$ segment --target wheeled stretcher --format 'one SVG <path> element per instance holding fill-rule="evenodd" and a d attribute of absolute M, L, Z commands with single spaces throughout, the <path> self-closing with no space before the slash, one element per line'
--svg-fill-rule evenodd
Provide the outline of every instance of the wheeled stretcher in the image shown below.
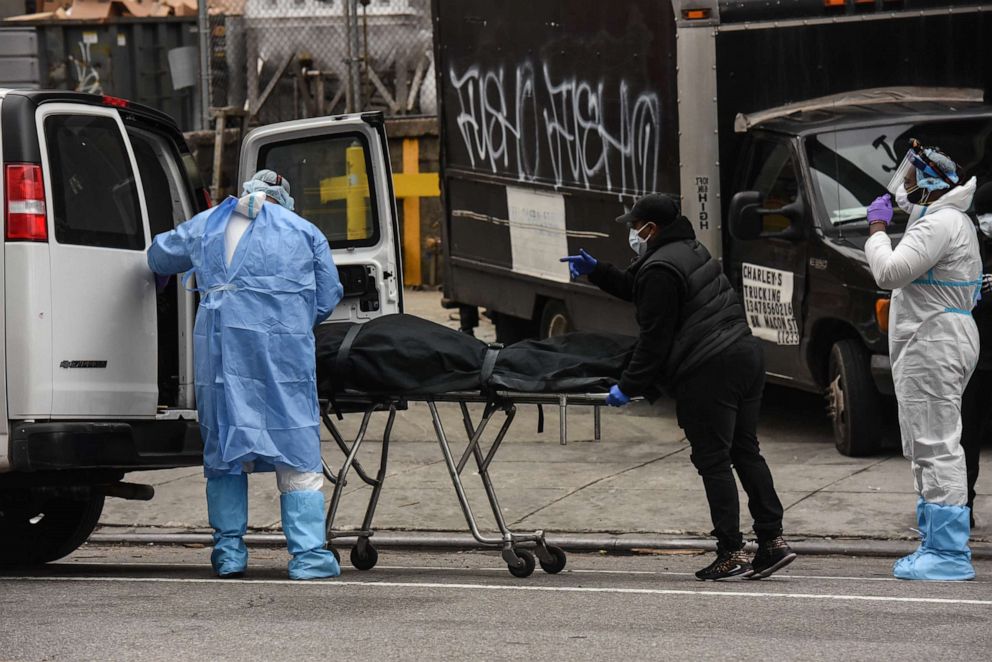
<path fill-rule="evenodd" d="M 356 569 L 365 570 L 373 568 L 378 560 L 378 552 L 370 540 L 374 534 L 373 520 L 386 477 L 390 443 L 397 411 L 407 409 L 410 402 L 424 402 L 431 415 L 436 436 L 454 488 L 471 534 L 480 545 L 499 549 L 512 575 L 523 578 L 529 576 L 539 562 L 544 571 L 553 574 L 560 572 L 566 565 L 566 554 L 562 549 L 548 544 L 542 530 L 519 534 L 510 531 L 503 516 L 489 469 L 514 421 L 518 405 L 533 404 L 542 407 L 555 405 L 559 410 L 559 434 L 561 444 L 567 443 L 567 411 L 570 406 L 592 406 L 594 413 L 594 439 L 600 440 L 600 408 L 605 402 L 605 394 L 528 393 L 497 391 L 489 393 L 467 392 L 399 397 L 368 396 L 352 393 L 341 394 L 334 402 L 322 401 L 321 416 L 333 442 L 346 458 L 338 471 L 334 473 L 324 460 L 323 472 L 334 487 L 326 518 L 327 539 L 332 551 L 334 538 L 358 536 L 349 558 Z M 344 531 L 336 528 L 336 517 L 348 476 L 352 471 L 372 489 L 360 529 Z M 466 495 L 462 478 L 465 468 L 472 459 L 489 502 L 500 537 L 487 536 L 482 533 Z M 378 469 L 374 476 L 367 471 L 358 458 L 373 416 L 380 413 L 386 417 Z M 467 444 L 460 457 L 456 459 L 438 407 L 438 403 L 456 403 L 459 407 Z M 350 445 L 344 438 L 334 420 L 335 409 L 339 419 L 344 411 L 361 415 L 362 419 L 357 434 Z M 485 451 L 482 442 L 485 431 L 499 414 L 503 416 L 499 431 Z M 477 425 L 473 419 L 469 404 L 484 404 L 484 409 Z"/>

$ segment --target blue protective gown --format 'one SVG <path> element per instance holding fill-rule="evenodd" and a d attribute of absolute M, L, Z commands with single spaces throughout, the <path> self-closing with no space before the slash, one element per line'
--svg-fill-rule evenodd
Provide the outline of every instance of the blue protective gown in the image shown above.
<path fill-rule="evenodd" d="M 242 473 L 242 463 L 252 461 L 258 471 L 280 464 L 305 472 L 320 472 L 319 419 L 316 378 L 314 327 L 328 317 L 344 295 L 326 238 L 316 226 L 279 205 L 266 203 L 240 240 L 229 268 L 225 259 L 225 229 L 238 201 L 232 196 L 219 205 L 196 216 L 174 230 L 156 236 L 148 252 L 148 266 L 158 274 L 194 273 L 201 299 L 194 329 L 195 391 L 204 446 L 204 466 L 207 477 Z"/>

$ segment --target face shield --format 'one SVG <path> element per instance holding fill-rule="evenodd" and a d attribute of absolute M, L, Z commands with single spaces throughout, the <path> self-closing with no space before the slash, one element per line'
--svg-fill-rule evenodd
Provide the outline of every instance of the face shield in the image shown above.
<path fill-rule="evenodd" d="M 912 203 L 925 205 L 937 198 L 945 191 L 956 186 L 959 180 L 957 173 L 957 166 L 951 158 L 934 148 L 925 148 L 916 139 L 910 139 L 911 145 L 900 165 L 896 169 L 886 189 L 895 196 L 901 186 L 905 188 L 907 195 Z"/>
<path fill-rule="evenodd" d="M 916 168 L 915 161 L 915 154 L 911 148 L 906 154 L 893 174 L 886 188 L 894 197 L 901 186 L 907 185 L 907 181 L 914 181 Z M 909 179 L 910 175 L 913 175 L 913 180 Z"/>

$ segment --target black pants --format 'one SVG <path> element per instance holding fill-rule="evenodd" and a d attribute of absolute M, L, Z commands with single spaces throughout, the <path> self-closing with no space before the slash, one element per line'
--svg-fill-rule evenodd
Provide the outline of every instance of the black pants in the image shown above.
<path fill-rule="evenodd" d="M 678 422 L 685 432 L 692 450 L 691 461 L 702 477 L 714 528 L 712 532 L 722 549 L 734 551 L 742 547 L 743 539 L 740 529 L 740 510 L 737 487 L 732 470 L 735 469 L 748 498 L 748 504 L 759 542 L 782 534 L 783 508 L 775 490 L 771 473 L 758 448 L 757 429 L 765 377 L 762 349 L 755 338 L 747 336 L 706 362 L 679 383 L 675 390 Z"/>
<path fill-rule="evenodd" d="M 979 473 L 980 452 L 984 433 L 987 428 L 992 407 L 992 370 L 976 370 L 973 375 L 962 397 L 962 433 L 961 442 L 966 458 L 968 489 L 968 506 L 972 509 L 975 497 L 975 487 Z"/>

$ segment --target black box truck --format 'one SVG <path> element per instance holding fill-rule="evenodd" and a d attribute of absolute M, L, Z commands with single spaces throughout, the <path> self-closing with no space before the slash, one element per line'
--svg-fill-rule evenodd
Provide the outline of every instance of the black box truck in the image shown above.
<path fill-rule="evenodd" d="M 494 319 L 501 340 L 579 330 L 635 331 L 630 309 L 584 282 L 571 282 L 558 257 L 584 248 L 596 257 L 623 265 L 631 259 L 626 229 L 613 222 L 641 194 L 658 191 L 678 196 L 701 241 L 718 257 L 741 294 L 754 334 L 764 342 L 769 381 L 826 395 L 839 451 L 858 456 L 877 451 L 883 439 L 883 421 L 894 412 L 886 336 L 889 293 L 876 287 L 864 257 L 865 208 L 884 188 L 912 138 L 942 147 L 982 182 L 992 171 L 992 107 L 986 104 L 992 36 L 992 4 L 919 0 L 790 0 L 786 1 L 644 0 L 434 0 L 435 66 L 441 107 L 446 305 L 460 308 L 466 326 L 482 306 Z M 909 219 L 896 215 L 897 233 Z"/>

